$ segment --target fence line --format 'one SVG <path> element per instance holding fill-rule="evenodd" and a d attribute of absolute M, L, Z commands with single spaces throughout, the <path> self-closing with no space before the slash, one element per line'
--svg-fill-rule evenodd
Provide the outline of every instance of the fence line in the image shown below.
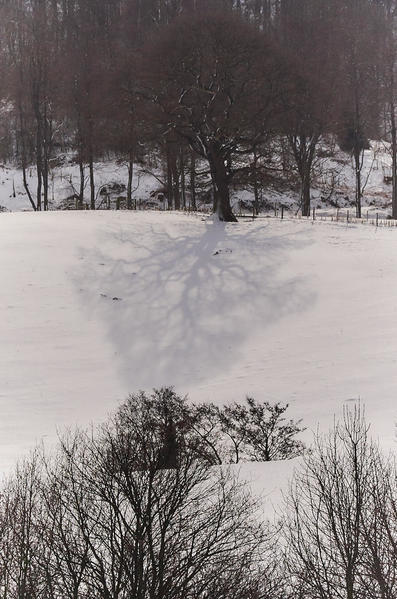
<path fill-rule="evenodd" d="M 263 214 L 244 213 L 240 210 L 236 218 L 263 219 L 273 218 L 281 220 L 289 220 L 329 222 L 351 224 L 359 224 L 378 227 L 397 227 L 397 219 L 380 217 L 379 213 L 371 214 L 367 211 L 361 218 L 352 215 L 349 209 L 343 210 L 337 209 L 333 215 L 319 213 L 314 207 L 309 216 L 303 216 L 300 214 L 290 214 L 283 205 L 279 206 L 275 204 L 274 209 L 271 213 Z M 114 202 L 104 201 L 97 205 L 97 210 L 130 210 L 134 211 L 147 210 L 168 211 L 164 205 L 153 205 L 141 199 L 135 199 L 130 202 L 124 201 L 119 198 Z M 80 203 L 77 199 L 66 209 L 79 210 L 89 210 L 89 203 Z M 212 213 L 212 208 L 205 209 L 203 205 L 198 210 L 194 211 L 189 208 L 183 209 L 179 211 L 185 213 L 208 214 Z"/>
<path fill-rule="evenodd" d="M 238 213 L 238 218 L 264 219 L 293 220 L 312 222 L 316 221 L 323 222 L 331 222 L 343 224 L 359 224 L 377 227 L 385 227 L 390 228 L 397 227 L 397 219 L 393 219 L 389 217 L 382 217 L 377 213 L 370 215 L 368 212 L 360 218 L 352 215 L 349 210 L 342 212 L 338 211 L 338 209 L 334 215 L 319 214 L 314 208 L 311 212 L 310 216 L 303 216 L 300 214 L 295 215 L 286 213 L 284 207 L 282 207 L 273 214 L 260 214 L 258 215 Z"/>

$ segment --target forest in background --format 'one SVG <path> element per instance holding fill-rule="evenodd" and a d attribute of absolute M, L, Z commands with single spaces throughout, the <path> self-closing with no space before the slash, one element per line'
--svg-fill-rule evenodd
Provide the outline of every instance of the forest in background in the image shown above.
<path fill-rule="evenodd" d="M 0 67 L 1 71 L 0 160 L 17 162 L 22 170 L 25 191 L 34 210 L 49 209 L 49 176 L 63 152 L 72 152 L 81 174 L 77 198 L 96 208 L 94 161 L 111 156 L 128 163 L 127 202 L 131 205 L 134 165 L 160 163 L 166 179 L 164 193 L 170 207 L 177 209 L 196 206 L 197 179 L 204 167 L 211 179 L 214 208 L 221 220 L 235 220 L 230 203 L 230 186 L 237 181 L 250 184 L 259 211 L 259 192 L 275 174 L 274 153 L 282 157 L 283 168 L 295 172 L 300 188 L 302 215 L 310 214 L 310 192 L 315 162 L 326 141 L 336 140 L 341 149 L 351 154 L 354 163 L 356 216 L 360 217 L 364 186 L 363 153 L 371 138 L 390 141 L 392 160 L 392 217 L 397 218 L 397 136 L 395 106 L 396 6 L 395 0 L 172 0 L 3 0 L 1 7 Z M 30 188 L 26 173 L 33 165 L 37 172 L 37 189 Z M 86 172 L 90 183 L 85 190 Z"/>

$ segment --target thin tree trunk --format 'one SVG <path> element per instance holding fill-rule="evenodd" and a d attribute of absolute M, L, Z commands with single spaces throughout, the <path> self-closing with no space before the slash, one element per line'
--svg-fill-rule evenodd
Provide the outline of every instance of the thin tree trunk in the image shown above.
<path fill-rule="evenodd" d="M 127 193 L 127 205 L 129 208 L 132 204 L 132 184 L 133 180 L 134 164 L 133 154 L 131 153 L 130 153 L 128 165 L 128 172 Z"/>
<path fill-rule="evenodd" d="M 37 163 L 36 167 L 37 175 L 37 210 L 40 211 L 42 210 L 42 177 L 41 164 L 38 158 L 37 159 Z"/>
<path fill-rule="evenodd" d="M 36 123 L 36 146 L 35 151 L 37 178 L 37 192 L 36 203 L 38 212 L 42 210 L 42 201 L 43 165 L 42 161 L 43 157 L 42 153 L 43 151 L 43 126 L 42 117 L 40 109 L 40 95 L 37 81 L 35 81 L 32 90 L 32 102 Z"/>
<path fill-rule="evenodd" d="M 29 200 L 34 211 L 37 211 L 37 207 L 34 201 L 28 185 L 26 173 L 26 153 L 24 133 L 23 113 L 21 103 L 19 103 L 19 116 L 20 126 L 21 148 L 22 167 L 23 181 L 23 185 Z"/>
<path fill-rule="evenodd" d="M 254 214 L 257 215 L 259 214 L 259 192 L 257 176 L 257 165 L 258 159 L 256 150 L 255 148 L 252 166 L 253 181 L 254 195 Z"/>
<path fill-rule="evenodd" d="M 85 185 L 84 166 L 82 161 L 80 158 L 79 163 L 80 182 L 79 191 L 79 200 L 80 208 L 82 209 L 84 205 L 84 191 Z"/>
<path fill-rule="evenodd" d="M 172 180 L 172 184 L 174 204 L 174 210 L 180 210 L 180 189 L 179 182 L 180 174 L 179 172 L 177 158 L 175 153 L 172 154 L 171 164 Z"/>
<path fill-rule="evenodd" d="M 191 204 L 190 206 L 191 210 L 195 211 L 197 210 L 196 195 L 196 162 L 195 157 L 193 152 L 191 152 L 190 161 L 190 188 L 191 200 Z"/>
<path fill-rule="evenodd" d="M 355 142 L 353 151 L 356 185 L 355 192 L 356 217 L 361 218 L 362 188 L 361 180 L 362 160 L 363 154 L 362 139 L 361 114 L 359 96 L 358 75 L 355 69 L 355 79 L 356 83 L 354 91 L 355 93 L 354 110 L 354 120 Z"/>
<path fill-rule="evenodd" d="M 180 157 L 180 167 L 181 185 L 182 205 L 182 209 L 186 211 L 186 190 L 185 171 L 185 167 L 183 154 L 183 150 L 181 150 Z"/>
<path fill-rule="evenodd" d="M 167 175 L 167 194 L 168 210 L 173 210 L 173 186 L 172 177 L 171 154 L 170 149 L 168 141 L 166 142 L 166 153 Z"/>
<path fill-rule="evenodd" d="M 89 160 L 89 166 L 90 188 L 90 206 L 91 210 L 95 210 L 96 206 L 95 205 L 95 180 L 94 175 L 93 158 L 91 153 Z"/>
<path fill-rule="evenodd" d="M 362 152 L 360 148 L 355 148 L 354 152 L 355 174 L 356 183 L 355 194 L 356 216 L 357 218 L 361 218 L 362 191 L 361 176 L 361 170 L 362 166 L 361 155 Z"/>
<path fill-rule="evenodd" d="M 44 211 L 48 211 L 49 205 L 48 200 L 49 180 L 49 176 L 48 161 L 46 156 L 45 155 L 43 162 L 42 181 L 43 179 L 43 203 Z"/>
<path fill-rule="evenodd" d="M 397 220 L 397 135 L 396 118 L 394 101 L 391 99 L 390 106 L 391 130 L 391 139 L 392 161 L 392 218 Z"/>
<path fill-rule="evenodd" d="M 37 193 L 36 202 L 38 211 L 42 211 L 42 142 L 41 127 L 41 123 L 39 118 L 37 118 L 37 123 L 36 146 L 36 161 L 37 183 Z"/>
<path fill-rule="evenodd" d="M 30 202 L 34 211 L 37 211 L 37 207 L 34 201 L 32 196 L 27 182 L 26 171 L 26 166 L 24 160 L 22 160 L 22 165 L 23 181 L 24 187 Z"/>
<path fill-rule="evenodd" d="M 49 165 L 51 150 L 52 128 L 50 119 L 48 117 L 47 106 L 46 102 L 44 106 L 43 125 L 43 164 L 42 168 L 43 178 L 43 188 L 44 210 L 48 212 L 49 206 Z"/>

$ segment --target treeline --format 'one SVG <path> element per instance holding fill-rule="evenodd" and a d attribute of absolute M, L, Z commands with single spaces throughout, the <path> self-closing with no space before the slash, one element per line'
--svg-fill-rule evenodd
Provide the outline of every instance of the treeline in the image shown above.
<path fill-rule="evenodd" d="M 132 203 L 134 164 L 150 164 L 154 156 L 164 167 L 167 203 L 176 210 L 189 204 L 195 210 L 198 178 L 205 164 L 212 182 L 214 209 L 222 220 L 234 220 L 230 202 L 230 186 L 237 181 L 253 189 L 255 210 L 259 209 L 260 190 L 274 173 L 272 157 L 276 151 L 283 156 L 283 169 L 294 171 L 300 183 L 302 213 L 310 214 L 310 189 L 319 145 L 326 139 L 336 139 L 342 149 L 353 155 L 356 184 L 355 201 L 357 216 L 360 216 L 363 191 L 363 153 L 370 139 L 386 138 L 390 142 L 393 162 L 393 217 L 397 217 L 397 133 L 395 115 L 396 1 L 390 0 L 3 0 L 0 8 L 2 88 L 0 154 L 4 160 L 18 159 L 23 175 L 25 190 L 35 211 L 49 208 L 49 175 L 62 151 L 73 151 L 80 170 L 80 184 L 75 196 L 83 203 L 88 171 L 90 207 L 96 209 L 94 161 L 111 154 L 128 164 L 127 202 Z M 37 190 L 30 189 L 26 173 L 33 163 L 37 171 Z"/>
<path fill-rule="evenodd" d="M 211 449 L 200 431 L 198 412 L 203 406 L 192 406 L 168 388 L 147 395 L 143 393 L 131 396 L 108 422 L 94 430 L 64 434 L 56 451 L 48 455 L 38 448 L 2 486 L 0 497 L 0 587 L 2 596 L 17 599 L 125 599 L 208 599 L 330 599 L 339 598 L 392 599 L 397 592 L 397 495 L 395 462 L 386 459 L 372 442 L 361 410 L 345 411 L 343 420 L 325 437 L 317 437 L 313 448 L 305 455 L 284 504 L 279 507 L 279 521 L 264 522 L 260 499 L 254 499 L 229 466 L 212 466 Z M 232 407 L 245 413 L 261 407 L 269 414 L 270 405 L 250 402 Z"/>

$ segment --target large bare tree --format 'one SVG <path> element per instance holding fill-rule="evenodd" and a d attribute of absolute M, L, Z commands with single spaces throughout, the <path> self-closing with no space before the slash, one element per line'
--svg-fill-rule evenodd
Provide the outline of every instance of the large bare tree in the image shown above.
<path fill-rule="evenodd" d="M 230 199 L 230 185 L 233 175 L 233 157 L 242 153 L 249 155 L 263 136 L 269 133 L 270 129 L 275 128 L 281 105 L 281 96 L 285 90 L 286 80 L 286 69 L 275 47 L 252 26 L 234 16 L 217 12 L 200 14 L 178 20 L 145 49 L 146 59 L 143 64 L 142 92 L 151 98 L 153 110 L 160 124 L 163 135 L 167 135 L 172 131 L 188 143 L 195 152 L 208 162 L 214 191 L 214 208 L 221 221 L 235 221 Z"/>

